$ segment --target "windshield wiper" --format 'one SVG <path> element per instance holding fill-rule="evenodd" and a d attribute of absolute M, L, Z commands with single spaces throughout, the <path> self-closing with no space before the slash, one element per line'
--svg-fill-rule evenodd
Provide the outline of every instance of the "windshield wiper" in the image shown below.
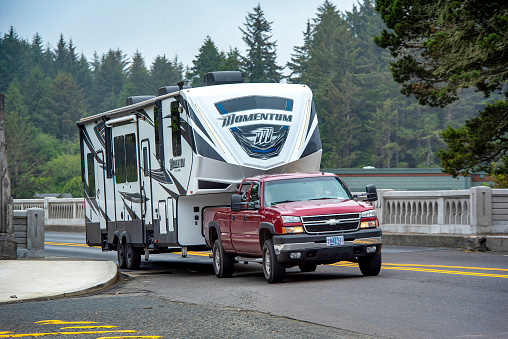
<path fill-rule="evenodd" d="M 309 201 L 312 200 L 320 200 L 331 199 L 335 199 L 337 198 L 327 197 L 322 197 L 318 198 L 309 199 Z"/>

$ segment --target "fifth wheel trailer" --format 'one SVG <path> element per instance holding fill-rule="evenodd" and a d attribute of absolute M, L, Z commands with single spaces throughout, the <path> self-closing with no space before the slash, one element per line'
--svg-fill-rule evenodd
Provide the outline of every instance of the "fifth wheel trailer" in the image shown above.
<path fill-rule="evenodd" d="M 205 87 L 189 88 L 183 85 L 162 87 L 157 96 L 129 97 L 126 106 L 82 119 L 77 123 L 80 131 L 81 168 L 85 199 L 86 239 L 88 246 L 101 246 L 104 251 L 117 250 L 119 267 L 132 269 L 139 267 L 142 254 L 167 252 L 181 249 L 184 255 L 188 249 L 202 249 L 206 247 L 202 222 L 202 213 L 205 207 L 230 205 L 232 195 L 243 178 L 268 173 L 278 173 L 318 171 L 322 150 L 317 118 L 311 90 L 306 85 L 269 83 L 243 83 L 240 72 L 216 72 L 205 75 Z"/>

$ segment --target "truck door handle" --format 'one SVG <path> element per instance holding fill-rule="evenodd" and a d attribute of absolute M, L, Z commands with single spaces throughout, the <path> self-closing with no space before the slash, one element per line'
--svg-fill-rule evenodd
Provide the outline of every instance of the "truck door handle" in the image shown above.
<path fill-rule="evenodd" d="M 243 221 L 246 221 L 246 215 L 243 216 Z"/>
<path fill-rule="evenodd" d="M 232 221 L 235 221 L 235 216 L 233 214 L 232 219 Z"/>

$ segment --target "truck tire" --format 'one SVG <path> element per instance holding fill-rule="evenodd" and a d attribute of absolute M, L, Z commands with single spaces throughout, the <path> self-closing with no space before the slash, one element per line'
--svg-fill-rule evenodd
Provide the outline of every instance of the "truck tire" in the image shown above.
<path fill-rule="evenodd" d="M 363 257 L 359 257 L 358 259 L 359 267 L 361 271 L 364 276 L 376 276 L 380 273 L 381 265 L 382 260 L 381 253 L 375 255 Z"/>
<path fill-rule="evenodd" d="M 127 244 L 125 247 L 125 256 L 126 268 L 132 270 L 136 270 L 140 268 L 141 258 L 141 251 L 137 248 L 133 246 L 131 245 L 133 244 Z"/>
<path fill-rule="evenodd" d="M 268 283 L 278 283 L 283 282 L 285 273 L 285 267 L 278 262 L 274 249 L 273 243 L 271 239 L 267 239 L 264 244 L 262 249 L 263 257 L 263 269 L 265 278 Z"/>
<path fill-rule="evenodd" d="M 121 240 L 119 240 L 117 246 L 117 255 L 118 267 L 122 269 L 125 269 L 126 267 L 126 258 L 125 243 Z"/>
<path fill-rule="evenodd" d="M 305 263 L 298 265 L 301 272 L 314 272 L 316 270 L 317 266 L 317 264 L 311 263 Z"/>
<path fill-rule="evenodd" d="M 213 263 L 214 271 L 215 275 L 219 278 L 224 278 L 231 277 L 233 273 L 234 269 L 234 256 L 230 254 L 225 252 L 221 244 L 219 239 L 216 239 L 213 246 Z"/>

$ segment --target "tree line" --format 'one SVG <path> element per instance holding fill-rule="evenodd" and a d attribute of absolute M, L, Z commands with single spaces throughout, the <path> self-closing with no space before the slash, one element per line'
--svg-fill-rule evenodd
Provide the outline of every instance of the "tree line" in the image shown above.
<path fill-rule="evenodd" d="M 312 89 L 319 118 L 323 149 L 322 168 L 348 168 L 371 166 L 387 168 L 402 167 L 436 167 L 440 165 L 435 151 L 446 147 L 439 133 L 449 125 L 457 127 L 476 115 L 487 101 L 473 90 L 460 93 L 461 100 L 442 108 L 419 105 L 413 97 L 407 97 L 400 93 L 401 86 L 393 80 L 389 64 L 395 60 L 389 52 L 376 45 L 373 39 L 386 27 L 372 0 L 365 0 L 349 12 L 341 12 L 329 0 L 317 8 L 314 18 L 309 19 L 303 35 L 303 45 L 294 47 L 291 61 L 283 66 L 276 64 L 277 46 L 271 30 L 272 22 L 268 21 L 260 5 L 247 14 L 242 28 L 245 55 L 236 47 L 223 51 L 218 49 L 210 36 L 205 38 L 191 65 L 185 66 L 178 58 L 176 49 L 174 59 L 160 54 L 148 66 L 140 50 L 129 58 L 121 49 L 111 50 L 101 56 L 96 53 L 89 60 L 85 55 L 76 53 L 76 45 L 61 34 L 56 47 L 44 46 L 43 39 L 37 32 L 30 41 L 19 37 L 13 27 L 0 37 L 0 93 L 5 93 L 7 137 L 13 196 L 17 198 L 31 197 L 35 193 L 47 192 L 70 193 L 82 197 L 77 122 L 81 118 L 125 105 L 126 97 L 134 95 L 155 95 L 159 87 L 186 80 L 194 87 L 202 85 L 204 74 L 211 71 L 228 70 L 240 70 L 248 82 L 285 82 L 306 84 Z"/>

